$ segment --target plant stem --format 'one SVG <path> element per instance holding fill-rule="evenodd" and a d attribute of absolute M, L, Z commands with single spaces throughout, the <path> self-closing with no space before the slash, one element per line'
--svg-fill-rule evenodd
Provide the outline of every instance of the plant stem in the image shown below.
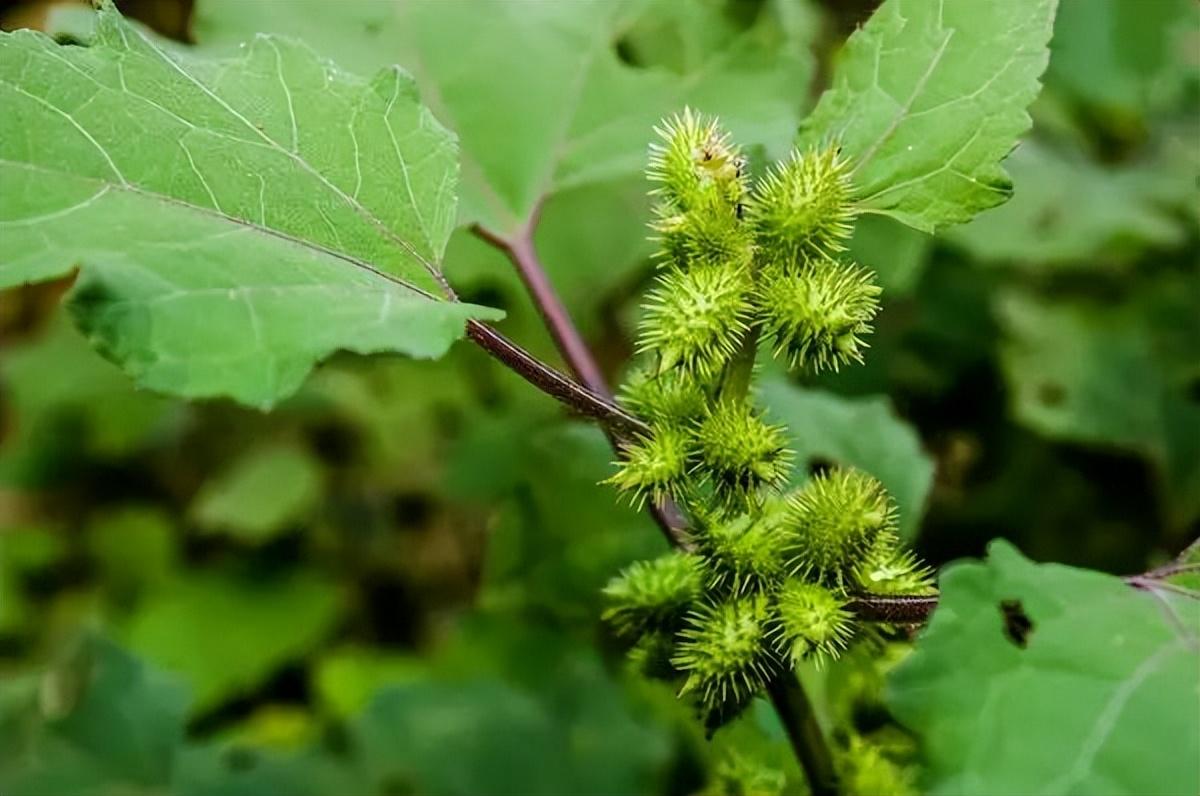
<path fill-rule="evenodd" d="M 777 714 L 785 728 L 793 749 L 809 783 L 812 796 L 836 796 L 838 791 L 836 772 L 828 742 L 816 719 L 812 704 L 794 672 L 782 672 L 767 683 L 767 690 Z M 724 368 L 721 376 L 717 400 L 741 403 L 748 399 L 759 344 L 760 326 L 754 323 L 745 331 L 737 352 Z"/>
<path fill-rule="evenodd" d="M 836 772 L 822 731 L 818 723 L 810 701 L 796 675 L 786 675 L 773 680 L 768 686 L 768 692 L 808 780 L 812 796 L 834 796 L 838 793 Z"/>
<path fill-rule="evenodd" d="M 471 229 L 476 235 L 504 252 L 512 262 L 540 313 L 546 326 L 568 366 L 581 383 L 598 395 L 611 399 L 612 394 L 599 367 L 546 274 L 536 253 L 532 238 L 532 230 L 537 220 L 536 211 L 528 226 L 511 239 L 500 237 L 478 224 Z"/>
<path fill-rule="evenodd" d="M 472 227 L 474 233 L 506 254 L 515 266 L 569 368 L 590 391 L 591 397 L 601 399 L 624 418 L 632 418 L 612 402 L 612 393 L 602 372 L 549 280 L 537 255 L 532 236 L 540 211 L 540 206 L 534 212 L 528 224 L 511 239 L 504 238 L 479 225 Z M 673 502 L 666 500 L 649 504 L 650 513 L 671 546 L 689 549 L 690 544 L 681 512 Z M 629 437 L 648 434 L 649 428 L 637 420 L 638 428 L 623 424 L 626 431 L 633 430 L 633 435 L 619 436 L 612 424 L 605 422 L 604 428 L 614 449 L 619 452 L 629 441 Z M 528 381 L 540 387 L 530 376 L 540 374 L 518 371 Z M 588 402 L 589 416 L 598 417 L 593 411 L 599 408 Z M 538 361 L 522 351 L 526 358 L 525 365 Z M 543 365 L 544 370 L 560 375 Z M 490 353 L 499 353 L 485 346 Z"/>
<path fill-rule="evenodd" d="M 614 403 L 601 397 L 538 359 L 488 325 L 477 321 L 468 321 L 467 336 L 484 350 L 533 386 L 583 415 L 594 419 L 618 437 L 643 435 L 649 429 L 643 422 Z M 857 594 L 849 606 L 860 620 L 909 624 L 923 623 L 937 604 L 937 597 L 898 597 L 864 594 Z M 681 519 L 672 519 L 671 543 L 675 546 L 687 550 L 686 529 Z"/>
<path fill-rule="evenodd" d="M 649 433 L 649 428 L 641 420 L 628 413 L 609 400 L 548 366 L 486 324 L 472 320 L 467 323 L 467 336 L 487 352 L 538 389 L 581 413 L 598 421 L 617 436 L 628 437 Z"/>

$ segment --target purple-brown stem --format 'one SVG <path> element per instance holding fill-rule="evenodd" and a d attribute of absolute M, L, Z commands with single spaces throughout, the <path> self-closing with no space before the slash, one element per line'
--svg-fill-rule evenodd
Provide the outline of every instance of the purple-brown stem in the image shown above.
<path fill-rule="evenodd" d="M 519 233 L 510 238 L 502 237 L 479 225 L 472 228 L 477 236 L 504 252 L 514 265 L 567 365 L 590 394 L 586 399 L 587 407 L 578 406 L 585 414 L 602 419 L 594 413 L 594 399 L 604 400 L 622 420 L 632 417 L 616 406 L 612 399 L 613 394 L 599 366 L 548 278 L 535 249 L 532 233 L 539 217 L 536 209 L 530 221 Z M 650 513 L 670 544 L 687 549 L 689 545 L 682 516 L 678 508 L 670 501 L 649 503 Z M 619 451 L 627 444 L 630 437 L 648 432 L 648 428 L 638 420 L 637 428 L 623 422 L 623 433 L 611 422 L 602 424 L 614 448 Z M 544 375 L 518 370 L 519 374 L 535 385 L 542 386 L 529 375 Z M 523 351 L 523 365 L 537 361 Z M 480 341 L 469 328 L 473 340 Z M 565 378 L 553 371 L 549 371 L 560 379 Z M 490 347 L 484 346 L 489 352 L 496 353 Z M 550 393 L 563 400 L 564 396 Z"/>

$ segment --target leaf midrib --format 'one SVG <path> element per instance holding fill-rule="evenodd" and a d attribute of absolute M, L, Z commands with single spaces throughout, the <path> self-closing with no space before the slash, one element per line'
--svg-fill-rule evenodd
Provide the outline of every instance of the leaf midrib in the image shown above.
<path fill-rule="evenodd" d="M 284 147 L 181 66 L 141 31 L 136 29 L 135 34 L 164 63 L 215 102 L 268 147 L 290 159 L 331 191 L 358 215 L 413 258 L 426 270 L 445 292 L 445 299 L 456 300 L 454 293 L 439 270 L 409 243 L 392 230 L 372 212 L 331 182 L 297 152 Z M 365 262 L 272 228 L 232 216 L 219 210 L 205 208 L 167 195 L 138 188 L 135 192 L 145 196 L 160 197 L 172 203 L 195 210 L 206 211 L 233 223 L 238 223 L 355 264 L 387 279 L 435 300 L 443 300 L 409 282 L 386 273 Z M 44 98 L 30 93 L 14 83 L 2 81 L 8 86 L 33 98 L 71 120 L 104 156 L 118 178 L 128 184 L 105 150 L 74 118 Z M 60 55 L 44 41 L 39 41 L 39 51 L 67 66 L 105 91 L 116 91 Z M 182 122 L 192 129 L 204 129 L 164 107 L 152 99 L 130 89 L 123 82 L 122 92 L 138 99 Z M 117 27 L 127 54 L 136 55 L 128 41 L 124 27 Z M 279 55 L 277 46 L 271 37 L 260 35 L 256 38 L 266 41 Z M 291 90 L 281 75 L 280 83 L 290 103 Z M 254 146 L 254 140 L 234 139 Z M 390 122 L 384 114 L 384 123 L 390 128 Z"/>
<path fill-rule="evenodd" d="M 346 263 L 393 284 L 411 291 L 432 301 L 447 301 L 400 277 L 382 270 L 371 264 L 344 252 L 340 252 L 303 238 L 210 208 L 201 206 L 169 195 L 150 191 L 131 183 L 117 183 L 97 177 L 86 177 L 70 171 L 50 168 L 45 166 L 0 158 L 0 164 L 44 174 L 67 177 L 77 181 L 96 185 L 101 189 L 79 204 L 55 211 L 56 214 L 68 214 L 94 202 L 105 194 L 115 191 L 123 191 L 145 199 L 179 207 L 282 240 L 288 243 Z M 0 221 L 0 227 L 20 225 L 24 219 L 11 221 Z M 453 303 L 458 299 L 447 299 Z"/>

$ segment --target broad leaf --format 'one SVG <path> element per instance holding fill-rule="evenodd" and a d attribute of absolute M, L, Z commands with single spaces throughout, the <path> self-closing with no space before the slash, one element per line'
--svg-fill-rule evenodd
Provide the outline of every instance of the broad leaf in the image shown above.
<path fill-rule="evenodd" d="M 88 636 L 71 658 L 36 679 L 13 680 L 0 687 L 0 787 L 13 796 L 40 794 L 164 794 L 170 782 L 177 750 L 182 742 L 186 691 L 176 682 L 151 669 L 103 639 Z"/>
<path fill-rule="evenodd" d="M 1189 41 L 1200 21 L 1197 5 L 1187 0 L 1089 0 L 1085 2 L 1064 2 L 1055 27 L 1051 62 L 1046 75 L 1047 86 L 1062 89 L 1096 109 L 1119 120 L 1118 125 L 1124 127 L 1130 119 L 1168 106 L 1187 90 L 1188 82 L 1195 79 L 1195 44 Z"/>
<path fill-rule="evenodd" d="M 1026 108 L 1039 92 L 1038 80 L 1046 66 L 1056 0 L 887 0 L 863 27 L 850 37 L 837 65 L 832 84 L 802 129 L 801 143 L 837 140 L 854 165 L 853 178 L 861 208 L 890 215 L 915 228 L 930 232 L 941 225 L 966 221 L 979 211 L 1005 201 L 1012 186 L 1000 163 L 1031 124 Z"/>
<path fill-rule="evenodd" d="M 803 389 L 780 378 L 766 381 L 761 388 L 761 400 L 773 422 L 787 425 L 790 447 L 797 454 L 791 484 L 798 485 L 807 481 L 812 467 L 823 465 L 851 466 L 864 470 L 879 479 L 897 503 L 900 514 L 900 532 L 906 538 L 911 538 L 919 525 L 933 478 L 933 461 L 923 450 L 915 430 L 896 415 L 889 401 L 884 397 L 848 398 L 818 390 Z"/>
<path fill-rule="evenodd" d="M 1185 240 L 1185 226 L 1172 213 L 1169 205 L 1183 206 L 1194 199 L 1194 175 L 1174 166 L 1153 164 L 1114 169 L 1101 167 L 1083 160 L 1064 157 L 1043 146 L 1029 142 L 1022 145 L 1007 162 L 1016 188 L 1012 201 L 984 213 L 967 225 L 946 231 L 945 236 L 984 262 L 996 261 L 1021 265 L 1089 269 L 1112 263 L 1123 263 L 1146 251 L 1176 246 Z"/>
<path fill-rule="evenodd" d="M 961 796 L 977 794 L 1192 794 L 1200 792 L 1200 716 L 1197 672 L 1200 668 L 1200 600 L 1165 590 L 1137 591 L 1114 576 L 1059 565 L 1031 563 L 1005 542 L 994 542 L 987 562 L 952 565 L 942 574 L 940 604 L 912 654 L 891 677 L 890 704 L 895 715 L 917 735 L 927 765 L 928 793 Z"/>
<path fill-rule="evenodd" d="M 720 116 L 741 142 L 765 145 L 773 157 L 783 154 L 796 126 L 812 66 L 805 45 L 816 26 L 802 8 L 790 3 L 769 4 L 750 27 L 738 31 L 721 14 L 702 11 L 683 20 L 669 0 L 575 0 L 561 3 L 477 0 L 460 0 L 453 3 L 293 0 L 284 14 L 275 0 L 204 0 L 198 4 L 197 37 L 202 44 L 227 45 L 260 30 L 297 34 L 317 49 L 362 72 L 393 60 L 411 71 L 436 115 L 459 134 L 463 152 L 463 223 L 479 222 L 500 236 L 520 232 L 546 197 L 565 189 L 630 176 L 643 170 L 648 136 L 656 121 L 688 104 Z M 687 23 L 704 29 L 680 35 L 698 36 L 712 45 L 684 62 L 633 64 L 624 63 L 617 49 L 626 30 L 633 37 L 625 56 L 637 57 L 636 35 L 648 27 L 676 28 Z M 466 68 L 465 53 L 484 68 Z"/>
<path fill-rule="evenodd" d="M 1053 438 L 1135 452 L 1155 463 L 1162 472 L 1172 525 L 1182 527 L 1200 514 L 1200 404 L 1187 390 L 1195 374 L 1195 341 L 1200 330 L 1194 311 L 1194 279 L 1165 283 L 1155 295 L 1145 295 L 1118 307 L 1096 302 L 1049 302 L 1018 292 L 1003 294 L 997 306 L 1006 337 L 1000 350 L 1000 363 L 1009 382 L 1014 416 L 1025 425 Z"/>
<path fill-rule="evenodd" d="M 335 588 L 311 573 L 299 570 L 289 577 L 251 580 L 214 574 L 197 575 L 177 581 L 171 590 L 157 594 L 142 603 L 131 618 L 124 634 L 130 648 L 171 672 L 182 676 L 195 694 L 195 710 L 205 710 L 253 688 L 287 662 L 300 657 L 321 640 L 337 618 L 339 600 Z"/>
<path fill-rule="evenodd" d="M 40 34 L 23 30 L 0 37 L 0 177 L 6 188 L 0 196 L 0 287 L 52 278 L 83 262 L 84 269 L 73 292 L 73 312 L 94 343 L 147 386 L 191 397 L 226 395 L 262 407 L 295 390 L 315 361 L 340 348 L 361 352 L 396 351 L 419 357 L 437 357 L 459 336 L 468 317 L 499 317 L 494 311 L 451 302 L 438 265 L 455 220 L 455 141 L 418 102 L 410 78 L 392 68 L 368 82 L 353 78 L 294 42 L 259 36 L 237 56 L 221 61 L 165 51 L 106 5 L 99 13 L 92 47 L 62 47 Z"/>
<path fill-rule="evenodd" d="M 283 444 L 251 450 L 234 462 L 228 469 L 206 484 L 193 501 L 191 512 L 197 523 L 211 532 L 224 532 L 250 543 L 263 542 L 283 531 L 289 523 L 297 521 L 317 503 L 322 493 L 321 474 L 318 463 L 304 450 Z"/>

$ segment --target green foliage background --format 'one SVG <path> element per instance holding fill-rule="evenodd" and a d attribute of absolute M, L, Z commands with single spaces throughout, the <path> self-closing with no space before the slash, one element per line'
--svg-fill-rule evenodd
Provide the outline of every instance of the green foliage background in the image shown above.
<path fill-rule="evenodd" d="M 613 457 L 604 438 L 463 342 L 438 362 L 338 354 L 269 415 L 221 400 L 187 404 L 142 390 L 91 349 L 57 306 L 67 280 L 0 293 L 0 791 L 18 793 L 667 793 L 722 792 L 722 774 L 745 756 L 781 771 L 787 793 L 804 788 L 776 721 L 764 705 L 708 743 L 669 691 L 629 675 L 616 642 L 599 624 L 600 588 L 619 567 L 665 549 L 654 526 L 601 485 Z M 851 254 L 879 272 L 885 303 L 865 366 L 798 383 L 772 373 L 761 394 L 773 418 L 790 425 L 800 481 L 812 467 L 841 462 L 873 471 L 900 502 L 904 533 L 931 564 L 982 554 L 1000 536 L 1032 558 L 1119 574 L 1147 570 L 1184 547 L 1200 526 L 1200 130 L 1200 24 L 1189 0 L 1066 0 L 1060 9 L 1032 132 L 1006 163 L 1014 198 L 965 224 L 925 235 L 882 215 L 858 225 Z M 505 235 L 542 213 L 536 241 L 551 278 L 614 378 L 629 357 L 639 295 L 649 280 L 645 185 L 639 174 L 652 123 L 686 103 L 720 114 L 759 162 L 782 155 L 826 82 L 843 38 L 869 15 L 871 3 L 736 0 L 536 5 L 524 16 L 462 2 L 408 4 L 403 16 L 382 2 L 196 0 L 195 7 L 166 1 L 122 4 L 160 32 L 220 53 L 262 30 L 292 35 L 364 77 L 392 62 L 406 66 L 460 138 L 464 162 L 459 221 L 444 262 L 463 299 L 506 310 L 505 333 L 553 362 L 555 353 L 509 264 L 465 228 L 473 222 Z M 974 755 L 957 738 L 1039 725 L 1038 699 L 1004 667 L 1016 648 L 1004 641 L 990 600 L 1021 596 L 1038 631 L 1089 657 L 1110 657 L 1118 685 L 1154 661 L 1152 689 L 1188 688 L 1188 662 L 1174 648 L 1200 621 L 1191 604 L 1165 603 L 1181 634 L 1151 602 L 1123 605 L 1123 623 L 1151 628 L 1123 658 L 1106 649 L 1093 617 L 1064 615 L 1056 601 L 1088 606 L 1111 595 L 1114 579 L 1032 564 L 1000 545 L 987 563 L 957 567 L 943 584 L 950 606 L 892 681 L 891 708 L 925 746 L 929 788 L 948 793 L 1089 787 L 1136 793 L 1184 783 L 1189 772 L 1160 772 L 1166 780 L 1057 778 L 1037 760 Z M 1154 721 L 1156 704 L 1131 699 L 1128 717 L 1097 740 L 1120 750 L 1197 749 L 1194 725 Z M 6 26 L 34 22 L 65 37 L 87 38 L 87 16 L 72 8 L 19 2 L 2 7 Z M 804 675 L 828 727 L 844 722 L 853 661 Z M 1046 691 L 1091 734 L 1102 722 L 1105 697 L 1078 681 Z M 972 732 L 947 715 L 992 715 L 962 699 L 986 684 L 1012 713 Z M 1062 759 L 1084 754 L 1053 733 L 1037 743 Z M 947 659 L 967 668 L 979 657 L 975 679 L 946 674 Z M 1027 665 L 1054 670 L 1053 655 Z M 907 193 L 891 207 L 904 218 Z"/>

